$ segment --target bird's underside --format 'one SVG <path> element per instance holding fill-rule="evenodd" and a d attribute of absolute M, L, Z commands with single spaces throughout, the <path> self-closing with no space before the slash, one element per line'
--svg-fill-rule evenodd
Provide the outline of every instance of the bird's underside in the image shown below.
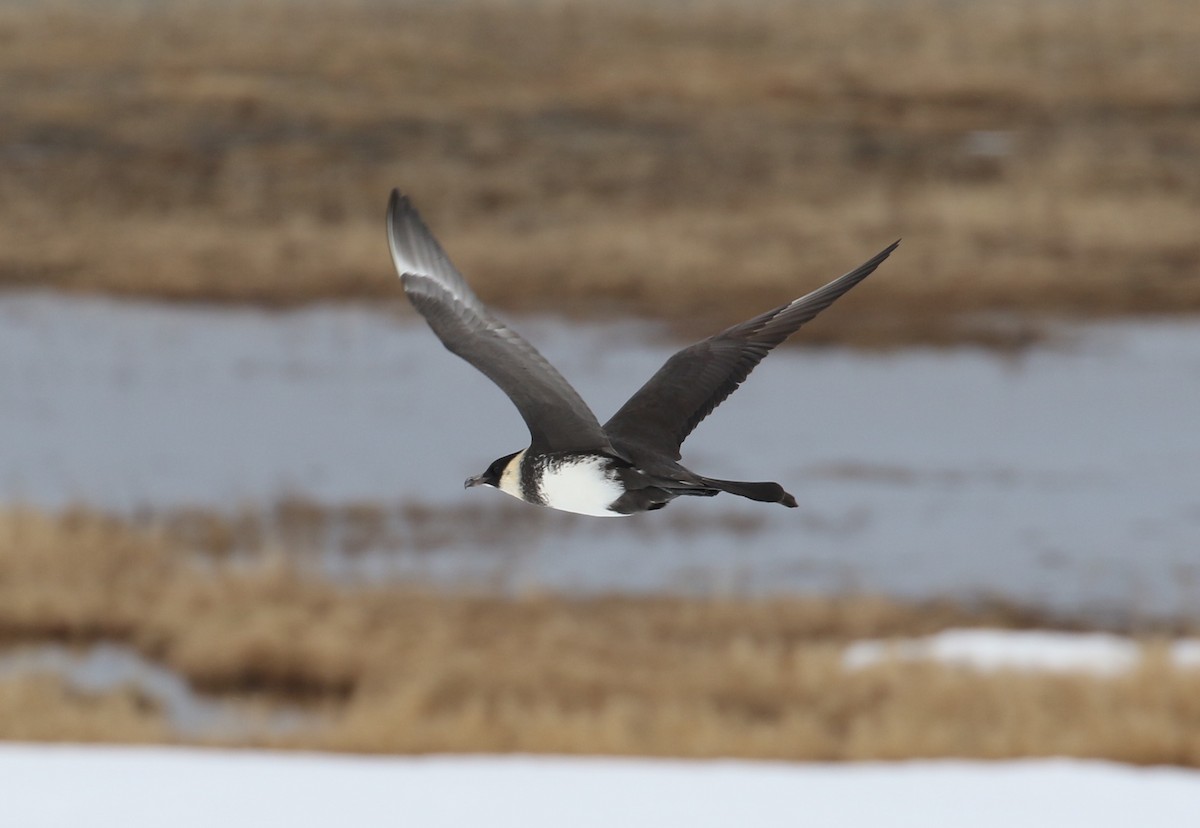
<path fill-rule="evenodd" d="M 776 482 L 758 482 L 730 481 L 698 476 L 679 465 L 681 477 L 693 479 L 685 483 L 677 479 L 635 473 L 622 475 L 622 479 L 626 484 L 626 490 L 610 507 L 611 511 L 623 515 L 660 509 L 678 496 L 698 496 L 711 497 L 723 492 L 737 495 L 760 502 L 777 503 L 793 508 L 797 506 L 795 498 Z"/>
<path fill-rule="evenodd" d="M 389 245 L 406 294 L 448 350 L 465 359 L 499 386 L 515 404 L 531 433 L 530 447 L 495 461 L 482 475 L 468 479 L 467 486 L 491 485 L 530 503 L 593 515 L 618 515 L 657 510 L 679 496 L 711 496 L 724 492 L 755 500 L 796 507 L 796 500 L 777 483 L 720 480 L 697 475 L 680 464 L 680 446 L 693 429 L 737 388 L 771 350 L 874 271 L 900 243 L 894 243 L 857 268 L 813 292 L 689 346 L 674 354 L 603 426 L 573 388 L 526 340 L 499 320 L 480 302 L 406 198 L 393 190 L 388 212 Z"/>

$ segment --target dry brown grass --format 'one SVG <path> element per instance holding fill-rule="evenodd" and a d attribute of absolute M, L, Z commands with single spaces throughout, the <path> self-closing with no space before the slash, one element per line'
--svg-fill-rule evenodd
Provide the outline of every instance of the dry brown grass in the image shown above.
<path fill-rule="evenodd" d="M 162 534 L 133 530 L 119 522 L 79 510 L 56 517 L 10 508 L 0 513 L 0 637 L 10 642 L 120 640 L 169 665 L 209 692 L 306 702 L 324 713 L 325 727 L 272 738 L 273 745 L 358 751 L 511 751 L 839 759 L 957 756 L 1073 755 L 1200 766 L 1200 671 L 1183 672 L 1154 657 L 1135 673 L 1115 679 L 1013 673 L 988 675 L 948 667 L 894 663 L 851 672 L 841 668 L 842 645 L 860 637 L 915 635 L 964 624 L 1014 625 L 1024 620 L 1010 612 L 970 612 L 948 605 L 907 606 L 873 598 L 752 600 L 526 595 L 513 598 L 445 592 L 400 585 L 350 588 L 302 578 L 284 564 L 197 566 Z M 44 680 L 0 683 L 0 738 L 143 740 L 169 738 L 161 717 L 128 692 L 97 699 L 70 694 Z"/>
<path fill-rule="evenodd" d="M 0 739 L 22 741 L 136 742 L 141 743 L 170 741 L 170 729 L 158 710 L 148 704 L 135 692 L 123 691 L 99 695 L 82 694 L 71 690 L 49 675 L 0 680 Z"/>
<path fill-rule="evenodd" d="M 774 304 L 853 266 L 899 235 L 907 240 L 888 270 L 819 328 L 818 336 L 890 341 L 962 337 L 972 312 L 1099 314 L 1200 310 L 1200 86 L 1200 20 L 1190 0 L 1019 0 L 1004 3 L 886 0 L 672 3 L 487 0 L 448 3 L 167 1 L 103 4 L 51 0 L 0 7 L 0 283 L 190 300 L 280 302 L 398 297 L 382 237 L 381 209 L 392 184 L 411 192 L 485 298 L 512 308 L 619 309 L 712 325 Z"/>

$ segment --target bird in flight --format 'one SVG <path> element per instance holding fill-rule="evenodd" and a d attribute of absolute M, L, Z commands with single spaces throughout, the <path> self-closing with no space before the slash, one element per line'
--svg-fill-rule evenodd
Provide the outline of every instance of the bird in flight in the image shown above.
<path fill-rule="evenodd" d="M 387 215 L 389 247 L 405 293 L 448 350 L 463 358 L 499 386 L 514 403 L 530 432 L 530 446 L 495 460 L 482 474 L 466 480 L 465 487 L 488 485 L 529 503 L 586 515 L 619 516 L 660 509 L 679 496 L 714 496 L 722 491 L 757 501 L 796 507 L 796 499 L 777 483 L 722 480 L 699 475 L 680 464 L 680 445 L 700 422 L 739 387 L 756 365 L 776 346 L 874 271 L 898 245 L 899 240 L 860 266 L 815 291 L 676 352 L 603 426 L 577 392 L 533 346 L 499 319 L 477 298 L 405 195 L 393 189 Z"/>

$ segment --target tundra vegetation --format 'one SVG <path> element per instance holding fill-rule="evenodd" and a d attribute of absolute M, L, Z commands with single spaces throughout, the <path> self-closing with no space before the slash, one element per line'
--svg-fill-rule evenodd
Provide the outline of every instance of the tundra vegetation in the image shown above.
<path fill-rule="evenodd" d="M 954 3 L 941 0 L 662 3 L 514 0 L 398 3 L 300 0 L 95 3 L 48 0 L 0 7 L 0 285 L 173 299 L 286 305 L 317 300 L 400 300 L 382 236 L 382 211 L 392 185 L 410 192 L 485 300 L 510 310 L 641 313 L 702 330 L 761 311 L 843 272 L 899 236 L 904 254 L 809 336 L 881 344 L 970 340 L 1020 345 L 1041 318 L 1200 310 L 1200 86 L 1200 20 L 1190 0 L 1026 0 Z M 1005 314 L 1028 324 L 994 325 Z"/>

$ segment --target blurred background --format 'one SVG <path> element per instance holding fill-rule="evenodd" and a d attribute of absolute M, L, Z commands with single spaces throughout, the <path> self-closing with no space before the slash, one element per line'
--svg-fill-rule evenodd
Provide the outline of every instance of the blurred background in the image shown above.
<path fill-rule="evenodd" d="M 1191 0 L 813 0 L 787 1 L 386 0 L 10 0 L 0 3 L 0 594 L 0 739 L 230 744 L 384 752 L 535 752 L 813 759 L 1069 756 L 1200 766 L 1200 106 L 1200 19 Z M 439 344 L 404 299 L 387 252 L 382 215 L 392 186 L 409 194 L 475 289 L 543 351 L 606 419 L 677 347 L 818 287 L 903 236 L 883 268 L 776 353 L 685 445 L 685 463 L 715 477 L 780 480 L 801 501 L 796 511 L 719 498 L 608 522 L 540 510 L 460 483 L 528 439 L 507 398 Z"/>

